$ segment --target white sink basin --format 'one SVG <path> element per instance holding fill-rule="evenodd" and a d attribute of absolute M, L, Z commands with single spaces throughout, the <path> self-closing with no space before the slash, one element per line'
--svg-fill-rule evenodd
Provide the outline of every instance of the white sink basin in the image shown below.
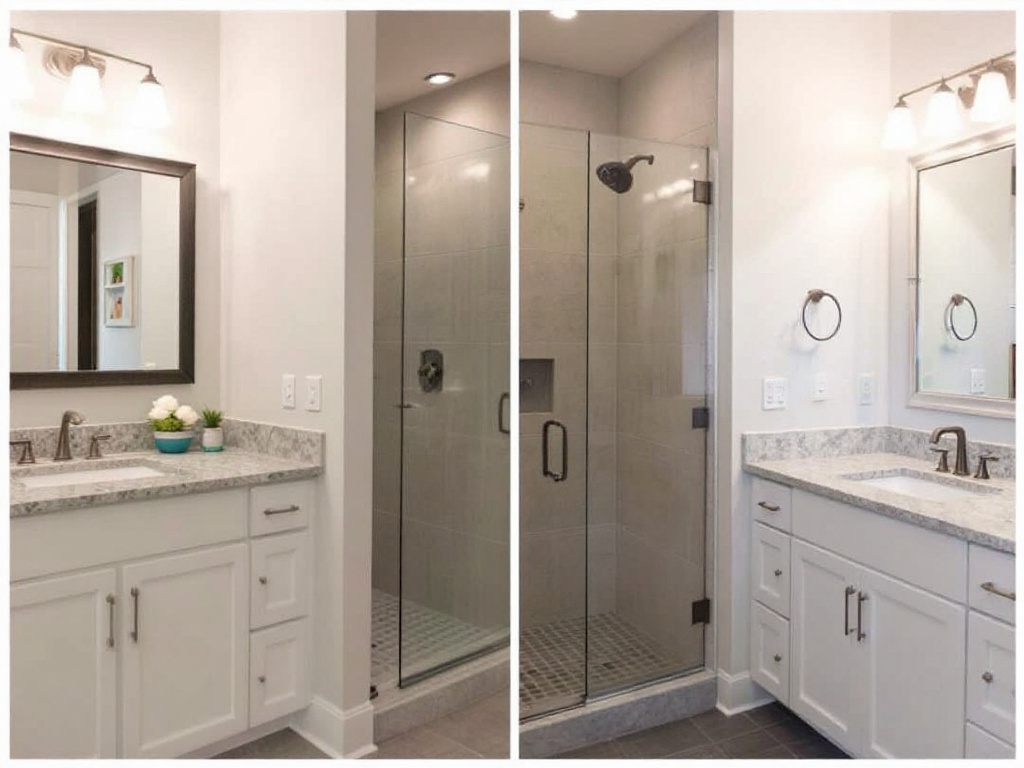
<path fill-rule="evenodd" d="M 163 476 L 165 473 L 147 466 L 134 465 L 102 469 L 52 473 L 48 474 L 23 476 L 17 479 L 28 489 L 34 489 L 63 486 L 93 484 L 140 479 Z"/>
<path fill-rule="evenodd" d="M 906 471 L 881 477 L 862 478 L 854 476 L 849 478 L 865 485 L 912 497 L 939 502 L 976 498 L 987 495 L 997 489 L 972 488 L 932 479 Z"/>

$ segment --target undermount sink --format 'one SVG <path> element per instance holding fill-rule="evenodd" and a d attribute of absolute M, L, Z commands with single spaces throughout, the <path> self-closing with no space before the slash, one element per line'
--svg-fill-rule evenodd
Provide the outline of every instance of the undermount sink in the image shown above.
<path fill-rule="evenodd" d="M 118 467 L 64 472 L 51 472 L 46 474 L 26 475 L 16 478 L 27 489 L 34 489 L 76 485 L 85 485 L 141 479 L 163 476 L 165 473 L 147 466 L 139 465 L 130 465 Z"/>
<path fill-rule="evenodd" d="M 867 477 L 863 475 L 847 475 L 846 479 L 853 480 L 861 484 L 912 497 L 939 502 L 976 498 L 998 491 L 994 488 L 985 488 L 947 476 L 939 477 L 931 476 L 916 470 L 903 468 Z"/>

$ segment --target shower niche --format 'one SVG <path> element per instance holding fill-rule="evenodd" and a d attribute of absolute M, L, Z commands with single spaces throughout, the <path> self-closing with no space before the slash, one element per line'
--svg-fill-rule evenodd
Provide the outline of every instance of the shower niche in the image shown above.
<path fill-rule="evenodd" d="M 554 360 L 549 358 L 543 359 L 521 359 L 519 363 L 520 409 L 522 413 L 551 413 L 553 405 L 554 375 Z"/>

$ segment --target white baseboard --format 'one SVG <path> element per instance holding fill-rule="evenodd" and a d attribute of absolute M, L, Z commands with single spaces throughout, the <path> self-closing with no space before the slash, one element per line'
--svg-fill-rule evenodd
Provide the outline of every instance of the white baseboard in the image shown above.
<path fill-rule="evenodd" d="M 749 670 L 735 675 L 730 675 L 720 668 L 717 672 L 718 678 L 718 696 L 717 709 L 727 715 L 734 715 L 763 705 L 776 700 L 751 679 Z"/>
<path fill-rule="evenodd" d="M 319 749 L 333 758 L 362 758 L 377 751 L 373 739 L 373 708 L 368 701 L 345 712 L 322 698 L 314 697 L 309 707 L 295 716 L 290 724 L 291 728 Z"/>

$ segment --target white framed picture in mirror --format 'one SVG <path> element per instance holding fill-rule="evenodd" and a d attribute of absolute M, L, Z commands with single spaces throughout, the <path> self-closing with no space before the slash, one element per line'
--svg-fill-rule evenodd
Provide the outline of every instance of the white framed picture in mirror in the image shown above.
<path fill-rule="evenodd" d="M 910 158 L 911 194 L 911 284 L 915 289 L 913 297 L 909 406 L 1013 419 L 1016 393 L 1015 282 L 1015 139 L 1013 126 L 990 131 Z"/>

